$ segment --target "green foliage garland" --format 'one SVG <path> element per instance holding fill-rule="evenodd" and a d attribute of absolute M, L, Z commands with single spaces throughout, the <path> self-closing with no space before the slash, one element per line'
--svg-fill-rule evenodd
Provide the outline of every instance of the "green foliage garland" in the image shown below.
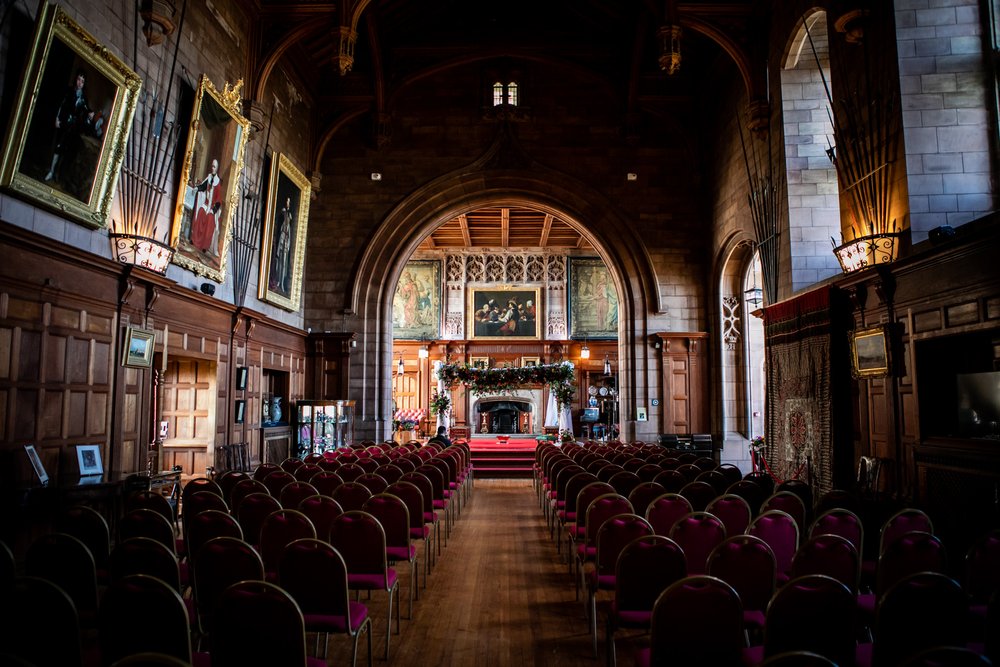
<path fill-rule="evenodd" d="M 445 364 L 440 367 L 438 376 L 449 388 L 460 382 L 477 395 L 492 393 L 512 393 L 520 387 L 529 384 L 547 384 L 555 397 L 558 407 L 561 409 L 570 403 L 574 392 L 575 378 L 573 365 L 567 361 L 557 364 L 551 364 L 521 367 L 509 367 L 486 369 L 474 367 L 468 364 Z"/>

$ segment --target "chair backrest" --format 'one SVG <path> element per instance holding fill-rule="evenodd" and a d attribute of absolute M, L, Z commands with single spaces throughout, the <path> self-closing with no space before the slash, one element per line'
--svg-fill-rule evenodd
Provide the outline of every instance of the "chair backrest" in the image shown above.
<path fill-rule="evenodd" d="M 750 507 L 744 498 L 735 494 L 723 494 L 712 499 L 704 509 L 715 515 L 722 521 L 726 528 L 727 535 L 732 536 L 744 533 L 749 525 L 753 515 Z"/>
<path fill-rule="evenodd" d="M 794 518 L 800 535 L 804 535 L 807 527 L 806 520 L 806 508 L 800 496 L 791 491 L 785 490 L 779 490 L 774 493 L 763 502 L 760 509 L 760 514 L 771 510 L 779 510 L 788 514 Z"/>
<path fill-rule="evenodd" d="M 225 536 L 243 539 L 243 531 L 236 518 L 230 514 L 217 510 L 205 510 L 187 519 L 185 523 L 186 533 L 185 543 L 189 554 L 197 553 L 201 546 L 212 538 Z"/>
<path fill-rule="evenodd" d="M 418 487 L 411 482 L 401 480 L 388 486 L 386 492 L 399 497 L 406 505 L 408 512 L 410 529 L 419 529 L 423 527 L 424 523 L 423 515 L 424 509 L 423 495 Z"/>
<path fill-rule="evenodd" d="M 830 489 L 821 495 L 817 500 L 814 509 L 814 515 L 818 517 L 824 513 L 832 509 L 846 509 L 860 516 L 862 512 L 862 504 L 860 499 L 854 492 L 843 489 Z"/>
<path fill-rule="evenodd" d="M 324 470 L 310 477 L 310 483 L 316 488 L 318 493 L 325 495 L 332 496 L 334 490 L 339 486 L 345 482 L 335 471 Z"/>
<path fill-rule="evenodd" d="M 676 493 L 688 483 L 687 477 L 683 474 L 675 469 L 665 469 L 652 480 L 664 486 L 669 493 Z"/>
<path fill-rule="evenodd" d="M 224 494 L 221 487 L 213 480 L 206 477 L 195 477 L 186 482 L 181 493 L 181 502 L 183 506 L 189 496 L 197 492 L 206 491 L 215 494 L 224 499 Z"/>
<path fill-rule="evenodd" d="M 82 647 L 80 622 L 76 607 L 68 593 L 57 584 L 44 577 L 24 576 L 14 578 L 11 589 L 0 606 L 0 645 L 2 653 L 22 659 L 26 665 L 57 665 L 61 667 L 80 667 L 82 663 Z"/>
<path fill-rule="evenodd" d="M 444 475 L 441 470 L 434 465 L 425 463 L 417 467 L 416 472 L 422 474 L 429 479 L 432 485 L 433 497 L 433 501 L 445 502 L 445 491 L 447 482 Z"/>
<path fill-rule="evenodd" d="M 219 595 L 231 584 L 245 580 L 264 580 L 265 575 L 264 566 L 259 554 L 252 546 L 240 539 L 229 537 L 217 537 L 206 542 L 197 553 L 193 555 L 192 588 L 197 611 L 199 628 L 202 633 L 210 633 Z"/>
<path fill-rule="evenodd" d="M 306 515 L 296 509 L 279 509 L 267 516 L 261 526 L 260 543 L 259 549 L 265 568 L 265 573 L 276 573 L 281 553 L 286 545 L 297 539 L 304 538 L 317 538 L 315 527 Z"/>
<path fill-rule="evenodd" d="M 370 473 L 366 473 L 355 480 L 355 482 L 364 486 L 374 495 L 384 492 L 389 483 L 386 479 L 374 472 Z"/>
<path fill-rule="evenodd" d="M 102 662 L 107 666 L 123 657 L 142 652 L 154 652 L 166 654 L 190 662 L 192 658 L 189 619 L 185 605 L 179 593 L 167 583 L 153 576 L 142 574 L 131 574 L 112 582 L 102 596 L 98 622 Z"/>
<path fill-rule="evenodd" d="M 596 472 L 599 481 L 606 482 L 610 482 L 610 479 L 620 472 L 625 470 L 619 465 L 610 462 L 609 464 L 602 467 Z"/>
<path fill-rule="evenodd" d="M 663 486 L 655 482 L 649 481 L 644 481 L 637 485 L 628 496 L 630 503 L 632 503 L 635 513 L 645 517 L 648 508 L 652 501 L 664 494 L 666 491 Z"/>
<path fill-rule="evenodd" d="M 301 611 L 292 597 L 276 585 L 260 581 L 242 581 L 234 584 L 220 594 L 213 628 L 211 658 L 213 667 L 243 667 L 250 664 L 304 667 L 307 661 L 304 621 Z"/>
<path fill-rule="evenodd" d="M 281 490 L 287 485 L 295 481 L 293 474 L 283 469 L 279 469 L 269 473 L 261 482 L 267 487 L 270 494 L 276 498 L 280 498 Z"/>
<path fill-rule="evenodd" d="M 313 524 L 318 540 L 329 541 L 329 534 L 333 521 L 345 511 L 340 504 L 330 496 L 319 494 L 302 499 L 297 509 L 307 516 Z"/>
<path fill-rule="evenodd" d="M 273 512 L 282 508 L 279 500 L 268 493 L 251 493 L 243 498 L 237 508 L 237 519 L 241 526 L 246 541 L 252 545 L 258 545 L 260 541 L 260 532 L 264 519 Z"/>
<path fill-rule="evenodd" d="M 642 481 L 636 473 L 626 470 L 622 470 L 611 477 L 608 481 L 617 493 L 627 498 L 631 493 Z"/>
<path fill-rule="evenodd" d="M 757 515 L 764 500 L 768 495 L 763 487 L 758 482 L 748 479 L 743 479 L 732 484 L 727 488 L 726 493 L 740 496 L 746 500 L 751 510 L 753 516 Z"/>
<path fill-rule="evenodd" d="M 169 521 L 156 511 L 147 509 L 136 509 L 127 512 L 118 522 L 118 537 L 120 541 L 134 537 L 147 537 L 157 540 L 169 548 L 172 552 L 176 553 L 176 541 L 173 528 Z"/>
<path fill-rule="evenodd" d="M 693 511 L 691 504 L 686 498 L 677 493 L 667 492 L 651 501 L 646 510 L 645 517 L 654 529 L 655 533 L 659 535 L 668 536 L 673 525 L 680 519 Z"/>
<path fill-rule="evenodd" d="M 726 488 L 739 481 L 743 478 L 743 474 L 737 466 L 731 463 L 722 463 L 715 469 L 725 476 L 728 482 Z"/>
<path fill-rule="evenodd" d="M 597 476 L 584 470 L 571 476 L 566 483 L 563 495 L 565 502 L 564 511 L 568 517 L 570 514 L 575 519 L 579 494 L 582 489 L 589 484 L 597 481 Z"/>
<path fill-rule="evenodd" d="M 375 473 L 384 479 L 385 479 L 388 484 L 391 484 L 399 481 L 405 471 L 400 467 L 392 463 L 387 463 L 376 469 Z"/>
<path fill-rule="evenodd" d="M 861 560 L 857 550 L 847 539 L 835 534 L 818 534 L 803 543 L 795 553 L 790 573 L 791 578 L 815 574 L 827 575 L 844 584 L 853 594 L 857 594 L 860 582 Z"/>
<path fill-rule="evenodd" d="M 880 665 L 898 665 L 924 649 L 940 646 L 965 646 L 968 622 L 968 599 L 958 583 L 946 575 L 935 572 L 918 572 L 898 580 L 880 599 L 876 612 L 876 641 L 874 645 L 874 662 Z"/>
<path fill-rule="evenodd" d="M 862 556 L 864 547 L 864 531 L 861 519 L 853 512 L 844 508 L 833 508 L 819 515 L 813 522 L 809 530 L 808 537 L 810 538 L 823 534 L 832 534 L 840 536 L 851 542 L 858 554 Z"/>
<path fill-rule="evenodd" d="M 615 493 L 608 493 L 597 498 L 589 504 L 585 517 L 585 541 L 588 546 L 596 546 L 596 540 L 598 532 L 605 521 L 614 516 L 621 514 L 633 514 L 633 508 L 625 496 Z"/>
<path fill-rule="evenodd" d="M 219 486 L 223 493 L 223 497 L 228 503 L 232 493 L 232 490 L 236 484 L 245 479 L 251 479 L 250 473 L 243 470 L 225 470 L 214 479 Z"/>
<path fill-rule="evenodd" d="M 654 534 L 651 526 L 641 515 L 634 514 L 620 514 L 610 517 L 604 521 L 598 531 L 595 542 L 597 551 L 595 561 L 595 572 L 598 577 L 613 577 L 619 555 L 627 544 L 637 538 Z"/>
<path fill-rule="evenodd" d="M 107 522 L 101 514 L 93 508 L 83 505 L 75 505 L 64 510 L 61 514 L 57 523 L 57 530 L 75 537 L 85 544 L 90 551 L 98 570 L 106 569 L 110 552 L 110 531 Z"/>
<path fill-rule="evenodd" d="M 278 464 L 271 462 L 266 462 L 258 465 L 255 469 L 252 475 L 253 479 L 261 481 L 272 472 L 281 469 Z"/>
<path fill-rule="evenodd" d="M 813 490 L 811 484 L 804 480 L 800 479 L 788 479 L 778 484 L 775 488 L 774 493 L 785 491 L 791 492 L 799 497 L 806 511 L 806 515 L 804 525 L 807 525 L 812 519 L 812 512 L 814 505 L 814 499 Z"/>
<path fill-rule="evenodd" d="M 904 508 L 888 519 L 883 525 L 880 532 L 879 553 L 883 553 L 890 544 L 901 536 L 914 531 L 924 532 L 934 534 L 933 524 L 929 516 L 924 512 L 916 508 Z"/>
<path fill-rule="evenodd" d="M 634 471 L 640 478 L 644 482 L 650 482 L 654 480 L 658 474 L 664 470 L 659 464 L 647 460 L 646 463 Z"/>
<path fill-rule="evenodd" d="M 341 506 L 345 511 L 360 510 L 364 504 L 373 494 L 367 487 L 360 483 L 356 482 L 345 482 L 333 490 L 332 496 Z"/>
<path fill-rule="evenodd" d="M 312 476 L 322 471 L 324 469 L 319 466 L 318 462 L 311 463 L 305 463 L 294 471 L 293 474 L 296 480 L 309 482 Z"/>
<path fill-rule="evenodd" d="M 241 501 L 248 495 L 252 493 L 262 493 L 270 495 L 269 489 L 259 481 L 251 477 L 237 481 L 230 491 L 228 498 L 228 502 L 231 514 L 237 515 Z"/>
<path fill-rule="evenodd" d="M 304 465 L 304 461 L 295 457 L 288 457 L 279 463 L 279 467 L 286 472 L 293 473 L 300 467 Z"/>
<path fill-rule="evenodd" d="M 690 482 L 682 487 L 679 493 L 690 501 L 694 511 L 704 511 L 707 506 L 717 495 L 715 488 L 708 482 L 695 480 Z"/>
<path fill-rule="evenodd" d="M 817 653 L 841 665 L 854 664 L 856 641 L 856 598 L 843 583 L 825 575 L 813 574 L 793 579 L 777 590 L 768 607 L 765 627 L 764 654 L 769 656 L 795 650 L 804 650 Z"/>
<path fill-rule="evenodd" d="M 302 538 L 294 541 L 285 547 L 279 562 L 278 573 L 278 584 L 291 595 L 305 615 L 318 615 L 346 617 L 351 609 L 347 567 L 341 554 L 327 542 L 317 539 Z"/>
<path fill-rule="evenodd" d="M 731 585 L 738 593 L 745 609 L 764 613 L 776 589 L 776 566 L 774 554 L 769 546 L 761 539 L 750 535 L 736 534 L 728 537 L 713 549 L 708 558 L 706 566 L 707 574 L 719 578 Z"/>
<path fill-rule="evenodd" d="M 388 577 L 385 531 L 375 516 L 359 510 L 346 512 L 335 520 L 331 533 L 330 543 L 343 556 L 349 574 L 376 574 Z"/>
<path fill-rule="evenodd" d="M 404 474 L 400 481 L 410 482 L 419 489 L 423 497 L 424 509 L 424 514 L 429 515 L 433 514 L 433 483 L 424 475 L 415 470 Z"/>
<path fill-rule="evenodd" d="M 703 471 L 691 461 L 687 463 L 682 463 L 675 469 L 684 476 L 687 482 L 693 482 Z"/>
<path fill-rule="evenodd" d="M 172 525 L 177 517 L 177 507 L 168 498 L 157 491 L 144 489 L 131 492 L 126 498 L 124 508 L 126 512 L 136 509 L 150 509 L 162 514 Z"/>
<path fill-rule="evenodd" d="M 382 526 L 385 534 L 387 548 L 407 550 L 411 547 L 409 510 L 405 502 L 400 497 L 387 493 L 380 493 L 372 496 L 364 505 L 362 509 L 376 518 Z"/>
<path fill-rule="evenodd" d="M 654 605 L 651 628 L 651 665 L 741 665 L 742 646 L 744 642 L 742 605 L 736 591 L 721 579 L 705 575 L 692 575 L 679 580 L 664 590 Z"/>
<path fill-rule="evenodd" d="M 759 537 L 768 543 L 775 555 L 779 575 L 789 573 L 794 555 L 798 547 L 799 541 L 798 524 L 792 516 L 780 510 L 769 510 L 756 516 L 747 529 L 747 533 Z"/>
<path fill-rule="evenodd" d="M 282 487 L 279 497 L 282 507 L 291 508 L 297 508 L 303 499 L 320 493 L 318 489 L 311 483 L 299 480 L 296 480 Z"/>
<path fill-rule="evenodd" d="M 618 557 L 615 569 L 615 607 L 617 612 L 651 612 L 660 594 L 668 587 L 686 576 L 686 560 L 682 548 L 667 537 L 660 535 L 646 535 L 634 539 L 623 547 Z"/>
<path fill-rule="evenodd" d="M 143 537 L 134 537 L 117 543 L 111 552 L 109 560 L 109 575 L 112 582 L 132 574 L 144 574 L 156 577 L 174 588 L 178 593 L 182 592 L 179 563 L 176 555 L 158 541 Z"/>
<path fill-rule="evenodd" d="M 775 483 L 773 478 L 766 472 L 757 470 L 747 473 L 742 479 L 752 481 L 762 488 L 765 498 L 769 496 L 775 491 Z"/>
<path fill-rule="evenodd" d="M 947 572 L 947 554 L 943 544 L 935 535 L 917 530 L 898 537 L 891 542 L 880 556 L 876 568 L 876 581 L 875 592 L 879 598 L 901 579 L 918 572 L 930 572 L 943 573 Z"/>
<path fill-rule="evenodd" d="M 674 523 L 668 536 L 682 547 L 685 553 L 687 561 L 687 570 L 689 574 L 704 574 L 706 570 L 708 557 L 716 546 L 723 542 L 727 538 L 725 528 L 721 520 L 709 513 L 696 511 L 683 517 Z"/>
<path fill-rule="evenodd" d="M 983 534 L 975 541 L 966 554 L 965 565 L 965 589 L 973 601 L 984 605 L 996 591 L 1000 589 L 1000 530 L 994 529 Z"/>

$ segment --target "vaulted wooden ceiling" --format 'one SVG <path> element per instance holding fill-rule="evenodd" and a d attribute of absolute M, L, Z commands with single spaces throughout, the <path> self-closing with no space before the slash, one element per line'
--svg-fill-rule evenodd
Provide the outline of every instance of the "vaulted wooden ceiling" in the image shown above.
<path fill-rule="evenodd" d="M 550 214 L 526 207 L 491 207 L 476 210 L 459 216 L 441 225 L 420 245 L 421 250 L 528 248 L 541 248 L 558 251 L 575 250 L 593 250 L 592 245 L 575 229 L 566 222 Z"/>

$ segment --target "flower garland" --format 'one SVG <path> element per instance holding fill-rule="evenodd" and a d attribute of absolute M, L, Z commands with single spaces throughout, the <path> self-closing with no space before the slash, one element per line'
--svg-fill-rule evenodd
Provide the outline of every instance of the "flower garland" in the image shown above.
<path fill-rule="evenodd" d="M 512 393 L 521 386 L 528 384 L 547 384 L 552 392 L 560 409 L 571 402 L 575 386 L 574 365 L 568 361 L 557 364 L 551 364 L 521 367 L 508 367 L 485 369 L 465 364 L 443 364 L 438 371 L 438 378 L 449 387 L 461 383 L 476 395 L 491 393 Z"/>
<path fill-rule="evenodd" d="M 445 393 L 438 393 L 435 391 L 433 398 L 430 403 L 430 410 L 432 415 L 442 414 L 447 412 L 451 405 L 450 397 Z"/>

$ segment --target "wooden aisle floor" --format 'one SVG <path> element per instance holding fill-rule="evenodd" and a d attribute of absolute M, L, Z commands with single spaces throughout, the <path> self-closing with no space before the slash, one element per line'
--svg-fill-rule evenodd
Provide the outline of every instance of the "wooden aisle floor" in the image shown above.
<path fill-rule="evenodd" d="M 401 620 L 401 635 L 392 635 L 389 664 L 407 666 L 475 665 L 484 667 L 604 665 L 603 614 L 599 613 L 599 659 L 594 659 L 584 607 L 585 591 L 576 602 L 574 583 L 549 534 L 530 480 L 508 479 L 477 479 L 473 497 L 462 513 L 414 609 L 413 620 Z M 373 651 L 376 665 L 382 660 L 385 635 L 385 593 L 375 593 L 370 601 L 364 599 L 374 617 Z M 331 636 L 327 662 L 332 665 L 350 665 L 350 640 L 344 636 Z M 616 639 L 618 665 L 631 665 L 634 635 Z M 400 566 L 402 614 L 407 610 L 408 565 Z M 368 663 L 363 636 L 358 658 L 359 667 Z"/>

